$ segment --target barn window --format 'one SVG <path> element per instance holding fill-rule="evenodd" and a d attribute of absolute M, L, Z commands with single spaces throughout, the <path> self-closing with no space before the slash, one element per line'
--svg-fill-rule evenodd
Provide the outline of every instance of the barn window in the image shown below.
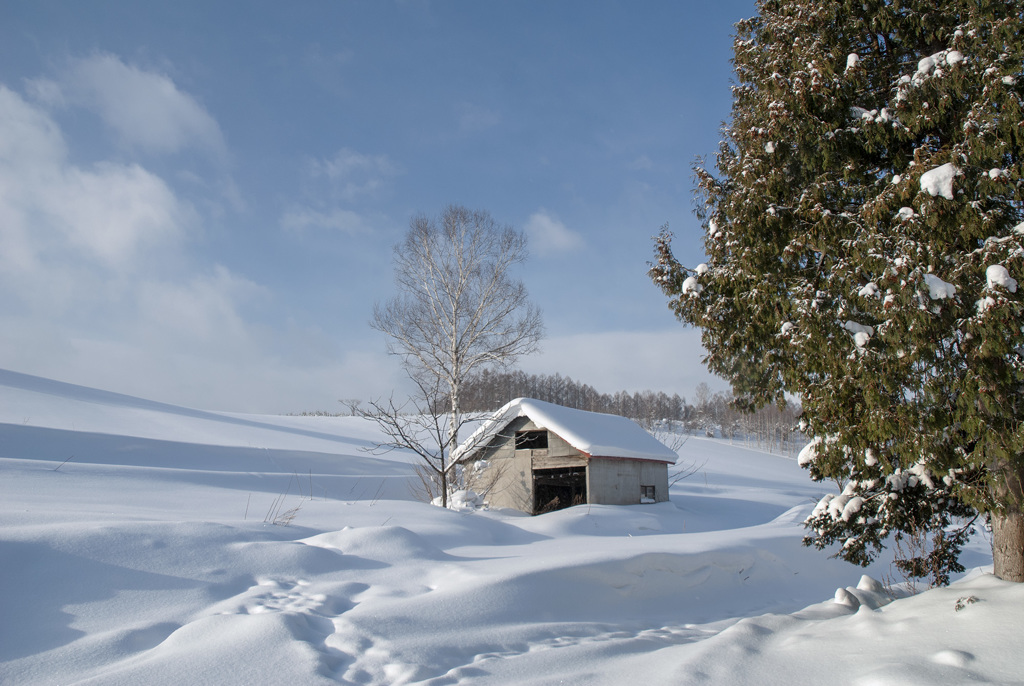
<path fill-rule="evenodd" d="M 515 450 L 546 450 L 548 447 L 548 432 L 544 430 L 535 430 L 531 431 L 525 431 L 517 432 L 515 439 Z"/>
<path fill-rule="evenodd" d="M 656 493 L 654 485 L 640 485 L 640 499 L 641 503 L 652 503 L 656 502 Z"/>

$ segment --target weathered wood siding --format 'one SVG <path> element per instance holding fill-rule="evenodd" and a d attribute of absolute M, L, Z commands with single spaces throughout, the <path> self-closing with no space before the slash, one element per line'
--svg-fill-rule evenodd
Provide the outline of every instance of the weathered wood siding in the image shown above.
<path fill-rule="evenodd" d="M 533 504 L 533 489 L 532 458 L 528 451 L 515 451 L 514 446 L 514 437 L 516 432 L 524 429 L 526 425 L 537 428 L 524 417 L 515 420 L 480 453 L 481 461 L 474 461 L 467 476 L 467 484 L 469 488 L 482 494 L 491 507 L 516 509 L 525 512 L 532 512 Z M 482 461 L 486 462 L 486 468 L 478 469 Z"/>

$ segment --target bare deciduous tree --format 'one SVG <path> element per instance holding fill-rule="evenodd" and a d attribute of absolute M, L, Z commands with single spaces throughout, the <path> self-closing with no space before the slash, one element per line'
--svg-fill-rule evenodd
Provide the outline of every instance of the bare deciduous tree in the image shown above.
<path fill-rule="evenodd" d="M 409 450 L 416 454 L 420 461 L 415 470 L 420 482 L 411 487 L 416 497 L 430 502 L 439 497 L 443 505 L 447 506 L 449 486 L 452 479 L 449 451 L 450 435 L 447 412 L 438 413 L 439 401 L 443 396 L 436 386 L 427 387 L 422 378 L 413 378 L 418 391 L 406 401 L 397 401 L 393 395 L 386 399 L 371 400 L 366 407 L 357 408 L 358 415 L 375 421 L 386 438 L 368 450 L 377 454 L 387 453 L 393 450 Z M 465 414 L 459 421 L 466 423 Z"/>
<path fill-rule="evenodd" d="M 535 351 L 544 332 L 539 310 L 530 303 L 525 286 L 511 276 L 511 269 L 527 259 L 526 236 L 511 227 L 499 225 L 488 213 L 450 204 L 436 219 L 420 215 L 413 219 L 405 239 L 394 248 L 394 271 L 399 293 L 393 300 L 375 306 L 371 326 L 389 336 L 388 351 L 402 358 L 404 368 L 421 393 L 414 409 L 439 414 L 438 399 L 445 399 L 448 407 L 445 436 L 440 435 L 438 421 L 431 425 L 439 445 L 438 462 L 429 468 L 438 479 L 442 504 L 446 506 L 452 466 L 447 457 L 458 444 L 459 429 L 462 424 L 461 391 L 466 379 L 474 372 L 492 366 L 509 364 L 519 357 Z M 381 426 L 398 431 L 398 442 L 424 456 L 423 446 L 397 428 L 399 409 L 390 401 L 383 414 L 391 417 Z"/>

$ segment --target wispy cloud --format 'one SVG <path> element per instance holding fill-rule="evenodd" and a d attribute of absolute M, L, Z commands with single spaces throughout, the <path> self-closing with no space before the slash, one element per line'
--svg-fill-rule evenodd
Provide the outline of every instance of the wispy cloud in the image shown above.
<path fill-rule="evenodd" d="M 312 229 L 321 229 L 332 230 L 352 235 L 362 233 L 368 233 L 372 230 L 361 215 L 353 211 L 336 208 L 328 211 L 321 211 L 308 208 L 293 208 L 285 213 L 281 219 L 281 227 L 287 230 L 299 232 Z"/>
<path fill-rule="evenodd" d="M 202 391 L 214 406 L 247 387 L 256 395 L 267 374 L 252 372 L 272 367 L 280 350 L 291 347 L 275 330 L 259 325 L 255 315 L 273 296 L 267 289 L 219 264 L 208 265 L 188 253 L 189 239 L 201 229 L 202 216 L 161 177 L 138 164 L 104 161 L 84 167 L 72 161 L 61 127 L 43 106 L 0 84 L 0 299 L 0 361 L 7 367 L 84 384 L 185 402 Z M 309 339 L 304 331 L 294 335 L 297 342 Z M 275 381 L 288 386 L 284 372 Z"/>
<path fill-rule="evenodd" d="M 648 171 L 653 169 L 654 167 L 653 161 L 646 155 L 640 155 L 633 160 L 627 165 L 627 169 L 634 171 Z"/>
<path fill-rule="evenodd" d="M 0 218 L 0 263 L 26 273 L 46 265 L 72 260 L 78 264 L 88 263 L 119 272 L 133 271 L 148 252 L 177 242 L 194 217 L 190 207 L 179 200 L 163 180 L 137 165 L 104 162 L 85 169 L 70 163 L 61 131 L 46 112 L 30 104 L 16 93 L 0 85 Z"/>
<path fill-rule="evenodd" d="M 524 227 L 530 243 L 531 251 L 542 257 L 555 255 L 581 249 L 584 245 L 583 237 L 578 233 L 569 229 L 566 225 L 551 215 L 546 210 L 542 209 L 530 216 Z"/>
<path fill-rule="evenodd" d="M 470 102 L 463 102 L 456 106 L 456 112 L 458 119 L 459 130 L 464 133 L 474 133 L 486 130 L 498 125 L 501 121 L 500 115 L 493 110 Z"/>
<path fill-rule="evenodd" d="M 94 111 L 117 136 L 123 146 L 152 153 L 173 153 L 189 147 L 204 150 L 218 158 L 225 156 L 226 148 L 220 127 L 206 109 L 189 94 L 179 89 L 173 80 L 165 74 L 131 65 L 108 53 L 99 53 L 89 57 L 71 60 L 55 79 L 38 79 L 29 82 L 29 92 L 38 101 L 52 107 L 75 105 Z"/>
<path fill-rule="evenodd" d="M 390 179 L 401 174 L 402 169 L 383 154 L 372 155 L 359 152 L 346 147 L 341 149 L 332 158 L 312 161 L 313 174 L 328 179 L 332 186 L 335 194 L 343 200 L 351 202 L 363 197 L 377 195 L 385 189 Z"/>
<path fill-rule="evenodd" d="M 179 338 L 185 338 L 205 346 L 219 338 L 229 337 L 236 342 L 245 337 L 246 325 L 238 310 L 239 304 L 266 295 L 265 289 L 249 279 L 236 275 L 222 265 L 215 265 L 209 273 L 199 273 L 185 280 L 163 282 L 149 280 L 140 291 L 139 302 L 141 314 L 149 323 L 146 329 Z"/>

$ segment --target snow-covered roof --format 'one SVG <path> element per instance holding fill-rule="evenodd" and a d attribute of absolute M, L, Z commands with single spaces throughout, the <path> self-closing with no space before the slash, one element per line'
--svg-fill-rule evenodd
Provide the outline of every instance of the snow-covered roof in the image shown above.
<path fill-rule="evenodd" d="M 608 457 L 651 460 L 674 463 L 678 455 L 632 420 L 620 416 L 573 409 L 534 399 L 518 398 L 505 405 L 471 435 L 455 452 L 455 460 L 467 459 L 483 448 L 516 418 L 526 417 L 540 428 L 553 432 L 578 450 L 592 457 Z"/>

